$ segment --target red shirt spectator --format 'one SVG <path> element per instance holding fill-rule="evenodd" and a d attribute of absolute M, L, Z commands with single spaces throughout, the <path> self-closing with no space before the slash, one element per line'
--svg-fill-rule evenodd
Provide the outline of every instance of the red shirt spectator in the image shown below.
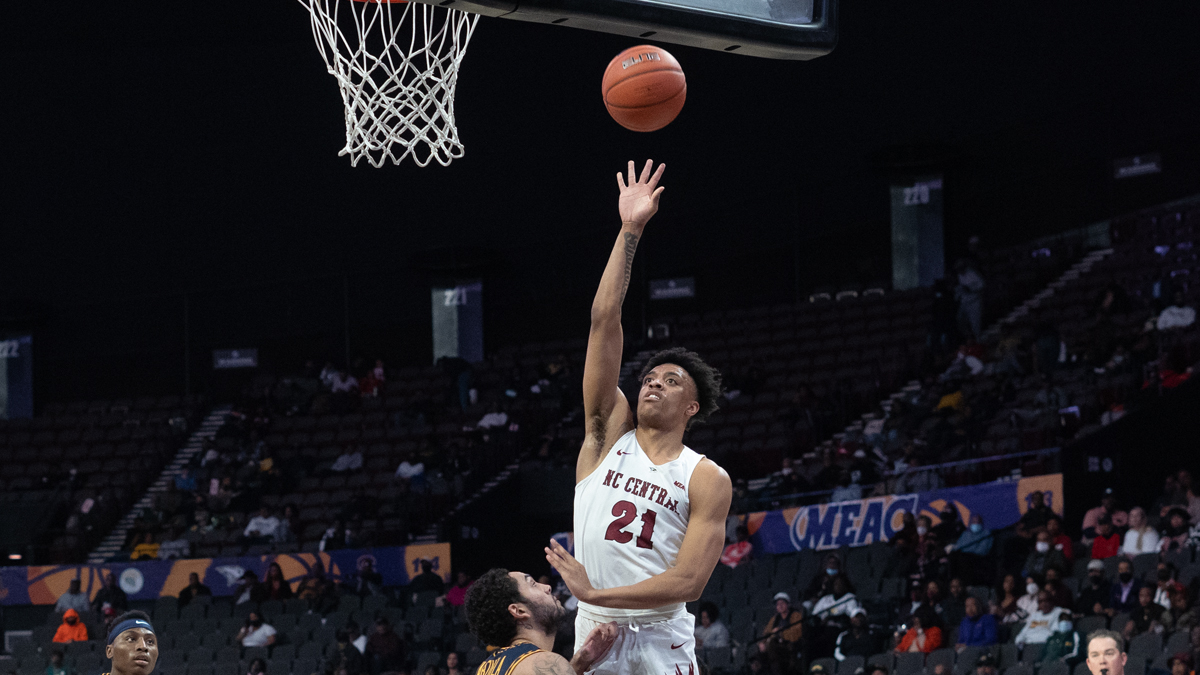
<path fill-rule="evenodd" d="M 462 606 L 465 602 L 465 595 L 473 583 L 465 572 L 458 572 L 455 584 L 446 592 L 446 598 L 448 603 L 453 606 Z"/>
<path fill-rule="evenodd" d="M 1120 535 L 1113 530 L 1111 518 L 1102 515 L 1096 527 L 1096 535 L 1092 545 L 1091 558 L 1099 560 L 1114 557 L 1119 553 L 1122 541 Z"/>

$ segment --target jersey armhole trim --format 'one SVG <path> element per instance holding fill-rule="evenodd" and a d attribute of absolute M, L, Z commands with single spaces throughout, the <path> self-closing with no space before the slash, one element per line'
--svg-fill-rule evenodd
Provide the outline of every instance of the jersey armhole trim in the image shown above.
<path fill-rule="evenodd" d="M 517 658 L 510 667 L 506 670 L 505 675 L 511 675 L 523 660 L 534 654 L 543 653 L 546 651 L 539 648 L 526 653 Z"/>

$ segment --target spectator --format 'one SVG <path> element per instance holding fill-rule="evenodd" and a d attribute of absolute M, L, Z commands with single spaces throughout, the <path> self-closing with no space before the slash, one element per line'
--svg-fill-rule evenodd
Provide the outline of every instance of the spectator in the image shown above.
<path fill-rule="evenodd" d="M 842 471 L 837 480 L 837 485 L 833 490 L 829 499 L 830 503 L 834 503 L 848 501 L 856 501 L 862 499 L 862 487 L 854 481 L 849 471 Z"/>
<path fill-rule="evenodd" d="M 330 468 L 331 472 L 338 473 L 355 472 L 363 470 L 363 456 L 361 450 L 357 448 L 346 448 L 336 459 Z"/>
<path fill-rule="evenodd" d="M 414 595 L 422 592 L 433 591 L 440 595 L 444 593 L 444 582 L 441 576 L 432 571 L 432 561 L 423 558 L 420 562 L 422 572 L 411 580 L 408 589 Z"/>
<path fill-rule="evenodd" d="M 951 561 L 954 572 L 974 583 L 991 579 L 980 579 L 984 574 L 980 571 L 987 567 L 984 563 L 986 556 L 990 553 L 993 543 L 993 533 L 984 527 L 982 517 L 978 514 L 972 514 L 968 527 L 951 546 Z"/>
<path fill-rule="evenodd" d="M 997 662 L 995 656 L 988 652 L 984 652 L 977 660 L 974 675 L 996 675 L 997 671 Z"/>
<path fill-rule="evenodd" d="M 1030 553 L 1025 562 L 1022 573 L 1026 576 L 1044 576 L 1047 570 L 1053 568 L 1062 571 L 1066 569 L 1066 562 L 1061 552 L 1054 549 L 1051 543 L 1052 538 L 1049 532 L 1043 529 L 1037 533 L 1034 551 Z"/>
<path fill-rule="evenodd" d="M 446 599 L 449 604 L 454 607 L 459 607 L 464 605 L 465 601 L 465 595 L 473 583 L 470 577 L 464 571 L 459 571 L 456 576 L 456 580 L 454 585 L 446 592 Z"/>
<path fill-rule="evenodd" d="M 1016 526 L 1017 535 L 1028 538 L 1034 537 L 1037 531 L 1043 528 L 1054 513 L 1045 503 L 1044 493 L 1040 491 L 1033 491 L 1029 497 L 1030 503 L 1028 509 L 1019 520 Z"/>
<path fill-rule="evenodd" d="M 321 384 L 327 389 L 332 389 L 334 381 L 339 372 L 331 362 L 327 362 L 319 374 L 318 378 Z"/>
<path fill-rule="evenodd" d="M 832 592 L 833 582 L 836 577 L 841 576 L 840 559 L 834 554 L 830 554 L 825 558 L 824 574 L 817 573 L 810 582 L 805 593 L 805 600 L 814 601 Z"/>
<path fill-rule="evenodd" d="M 350 644 L 356 648 L 360 653 L 365 655 L 368 638 L 362 632 L 357 622 L 352 619 L 347 621 L 345 628 L 349 632 L 350 640 Z"/>
<path fill-rule="evenodd" d="M 850 591 L 847 580 L 839 574 L 833 578 L 831 592 L 818 599 L 812 609 L 812 614 L 815 620 L 817 632 L 809 641 L 818 644 L 818 651 L 825 654 L 832 653 L 838 635 L 849 626 L 851 614 L 862 608 L 855 594 Z"/>
<path fill-rule="evenodd" d="M 266 671 L 266 663 L 264 659 L 260 658 L 255 658 L 250 663 L 247 669 L 247 675 L 264 675 Z"/>
<path fill-rule="evenodd" d="M 279 518 L 279 524 L 275 534 L 275 541 L 280 542 L 292 542 L 296 540 L 296 532 L 298 531 L 300 523 L 296 507 L 292 504 L 288 504 L 284 506 L 282 517 Z"/>
<path fill-rule="evenodd" d="M 134 561 L 143 560 L 151 560 L 156 559 L 158 554 L 159 544 L 155 542 L 153 533 L 149 532 L 143 532 L 135 538 L 137 542 L 134 546 L 130 554 L 130 559 Z"/>
<path fill-rule="evenodd" d="M 476 427 L 481 429 L 502 428 L 507 426 L 509 418 L 505 412 L 500 409 L 498 404 L 493 403 L 489 408 L 489 411 L 477 422 Z"/>
<path fill-rule="evenodd" d="M 1172 304 L 1162 310 L 1156 321 L 1156 328 L 1160 331 L 1185 328 L 1195 324 L 1196 311 L 1187 305 L 1184 291 L 1176 290 L 1172 296 Z"/>
<path fill-rule="evenodd" d="M 69 584 L 68 591 L 59 597 L 55 605 L 55 612 L 64 612 L 69 609 L 73 609 L 77 612 L 89 611 L 91 604 L 87 594 L 81 591 L 81 583 L 80 579 L 72 579 Z"/>
<path fill-rule="evenodd" d="M 1112 519 L 1105 513 L 1098 518 L 1094 532 L 1096 537 L 1092 540 L 1091 559 L 1101 560 L 1119 555 L 1121 547 L 1121 535 L 1116 531 Z"/>
<path fill-rule="evenodd" d="M 1190 536 L 1191 530 L 1189 523 L 1190 518 L 1187 510 L 1179 507 L 1173 507 L 1168 512 L 1166 518 L 1166 524 L 1162 529 L 1160 540 L 1160 549 L 1164 552 L 1178 550 L 1186 544 Z"/>
<path fill-rule="evenodd" d="M 703 602 L 699 609 L 699 625 L 694 630 L 697 648 L 706 650 L 717 649 L 722 649 L 730 647 L 730 637 L 728 629 L 719 619 L 719 610 L 713 602 Z"/>
<path fill-rule="evenodd" d="M 1040 591 L 1037 596 L 1037 608 L 1029 614 L 1026 624 L 1013 640 L 1019 648 L 1023 648 L 1025 644 L 1044 644 L 1057 628 L 1060 618 L 1069 615 L 1064 608 L 1054 607 L 1051 595 L 1045 591 Z"/>
<path fill-rule="evenodd" d="M 1112 525 L 1116 528 L 1124 527 L 1128 522 L 1128 513 L 1118 509 L 1112 488 L 1106 488 L 1102 496 L 1100 505 L 1088 510 L 1085 514 L 1081 527 L 1085 541 L 1094 537 L 1096 528 L 1102 516 L 1109 516 Z"/>
<path fill-rule="evenodd" d="M 259 513 L 248 521 L 242 535 L 249 540 L 263 542 L 269 542 L 275 540 L 280 523 L 279 519 L 271 514 L 270 508 L 264 505 L 259 509 Z"/>
<path fill-rule="evenodd" d="M 958 309 L 957 320 L 960 333 L 965 336 L 979 338 L 982 331 L 983 298 L 984 280 L 971 262 L 966 259 L 959 259 L 954 266 L 958 282 L 955 288 L 955 297 L 958 302 Z"/>
<path fill-rule="evenodd" d="M 109 571 L 104 572 L 104 585 L 92 600 L 92 609 L 100 613 L 106 605 L 116 613 L 121 613 L 128 610 L 128 601 L 125 593 L 119 586 L 116 576 Z"/>
<path fill-rule="evenodd" d="M 212 593 L 210 588 L 201 583 L 200 579 L 197 573 L 193 572 L 189 574 L 189 583 L 180 592 L 178 598 L 178 606 L 182 607 L 186 606 L 197 597 L 204 596 L 212 597 Z"/>
<path fill-rule="evenodd" d="M 347 675 L 361 675 L 365 669 L 365 657 L 351 643 L 350 634 L 347 629 L 343 628 L 337 631 L 335 635 L 336 645 L 329 659 L 335 670 L 344 670 Z"/>
<path fill-rule="evenodd" d="M 197 489 L 197 482 L 191 467 L 185 466 L 178 475 L 174 479 L 175 488 L 181 492 L 195 492 Z"/>
<path fill-rule="evenodd" d="M 445 675 L 464 675 L 464 671 L 460 667 L 460 659 L 457 652 L 449 652 L 446 657 L 445 670 Z"/>
<path fill-rule="evenodd" d="M 965 615 L 965 603 L 967 596 L 963 580 L 955 576 L 949 582 L 947 595 L 941 602 L 943 623 L 948 626 L 957 626 Z"/>
<path fill-rule="evenodd" d="M 871 630 L 866 611 L 860 607 L 851 614 L 849 628 L 837 636 L 834 657 L 839 661 L 844 661 L 847 656 L 858 656 L 865 659 L 881 651 L 882 646 L 880 636 Z"/>
<path fill-rule="evenodd" d="M 294 595 L 290 584 L 284 576 L 280 565 L 276 562 L 272 562 L 269 566 L 266 576 L 263 583 L 266 598 L 270 600 L 284 600 L 291 599 Z"/>
<path fill-rule="evenodd" d="M 967 647 L 984 647 L 998 644 L 998 628 L 995 618 L 992 614 L 983 612 L 983 608 L 980 602 L 976 597 L 968 596 L 965 601 L 965 615 L 959 624 L 957 650 L 961 652 Z"/>
<path fill-rule="evenodd" d="M 1050 593 L 1054 606 L 1063 608 L 1069 610 L 1073 609 L 1074 599 L 1071 591 L 1061 579 L 1061 575 L 1057 568 L 1052 567 L 1047 570 L 1043 585 L 1043 589 Z"/>
<path fill-rule="evenodd" d="M 64 652 L 60 649 L 55 649 L 51 652 L 49 664 L 45 671 L 45 675 L 67 675 L 67 671 L 64 665 Z"/>
<path fill-rule="evenodd" d="M 1110 618 L 1117 612 L 1132 612 L 1138 605 L 1138 597 L 1142 583 L 1133 577 L 1131 561 L 1122 559 L 1117 565 L 1118 577 L 1118 582 L 1112 585 L 1111 590 L 1109 605 L 1106 611 Z M 1116 628 L 1125 629 L 1121 626 Z"/>
<path fill-rule="evenodd" d="M 245 647 L 268 647 L 275 644 L 277 630 L 272 626 L 264 622 L 263 617 L 254 610 L 248 613 L 244 624 L 235 636 L 235 642 Z"/>
<path fill-rule="evenodd" d="M 918 457 L 914 455 L 905 471 L 897 479 L 893 487 L 893 493 L 901 494 L 925 492 L 939 489 L 945 486 L 937 469 L 922 469 L 923 462 Z"/>
<path fill-rule="evenodd" d="M 921 578 L 934 578 L 942 576 L 938 567 L 945 559 L 944 543 L 939 540 L 932 530 L 932 521 L 928 516 L 922 515 L 917 518 L 917 529 L 918 538 L 915 550 L 917 557 L 916 561 Z"/>
<path fill-rule="evenodd" d="M 999 618 L 1003 624 L 1017 623 L 1023 620 L 1026 614 L 1020 605 L 1021 596 L 1018 590 L 1018 583 L 1016 575 L 1008 574 L 1003 577 L 999 587 L 995 590 L 993 600 L 991 604 L 991 613 Z"/>
<path fill-rule="evenodd" d="M 372 672 L 387 672 L 402 668 L 406 660 L 406 646 L 403 640 L 397 635 L 386 617 L 381 617 L 375 621 L 374 633 L 367 639 L 365 654 L 371 668 Z"/>
<path fill-rule="evenodd" d="M 349 395 L 358 392 L 358 382 L 356 378 L 349 374 L 343 368 L 334 374 L 330 382 L 330 388 L 332 393 Z"/>
<path fill-rule="evenodd" d="M 1037 610 L 1038 600 L 1038 596 L 1041 590 L 1040 586 L 1033 577 L 1025 577 L 1025 594 L 1019 598 L 1017 602 L 1018 606 L 1024 613 L 1025 620 Z"/>
<path fill-rule="evenodd" d="M 1157 578 L 1154 601 L 1164 607 L 1164 609 L 1170 609 L 1171 606 L 1170 595 L 1177 591 L 1184 590 L 1183 585 L 1176 580 L 1176 570 L 1174 564 L 1163 562 L 1159 562 L 1157 568 L 1156 576 Z"/>
<path fill-rule="evenodd" d="M 381 574 L 374 569 L 374 561 L 369 557 L 363 557 L 359 562 L 359 567 L 349 591 L 364 598 L 369 595 L 383 595 L 383 579 Z"/>
<path fill-rule="evenodd" d="M 896 652 L 921 652 L 927 654 L 941 647 L 942 641 L 942 634 L 935 611 L 927 605 L 918 608 L 911 616 L 912 623 L 908 630 L 902 636 L 898 631 L 896 636 L 899 641 L 895 649 Z"/>
<path fill-rule="evenodd" d="M 1123 628 L 1123 634 L 1128 639 L 1152 630 L 1161 631 L 1162 627 L 1161 618 L 1165 611 L 1163 607 L 1153 601 L 1154 595 L 1154 588 L 1150 586 L 1142 586 L 1138 591 L 1137 595 L 1138 605 L 1129 614 L 1129 620 Z"/>
<path fill-rule="evenodd" d="M 1072 668 L 1081 660 L 1081 637 L 1074 629 L 1073 623 L 1068 616 L 1064 613 L 1060 618 L 1054 631 L 1046 641 L 1043 653 L 1042 663 L 1046 664 L 1061 660 Z"/>
<path fill-rule="evenodd" d="M 1134 556 L 1145 553 L 1158 553 L 1160 540 L 1158 533 L 1149 524 L 1145 511 L 1140 507 L 1134 507 L 1129 511 L 1128 518 L 1129 528 L 1125 534 L 1121 552 L 1129 556 Z"/>
<path fill-rule="evenodd" d="M 1091 560 L 1087 566 L 1087 580 L 1081 584 L 1077 606 L 1078 614 L 1083 615 L 1097 615 L 1106 614 L 1111 603 L 1112 595 L 1111 585 L 1105 578 L 1105 567 L 1103 562 L 1099 560 Z"/>
<path fill-rule="evenodd" d="M 938 539 L 942 542 L 955 542 L 965 530 L 962 524 L 960 516 L 952 503 L 948 503 L 940 514 L 939 519 L 939 523 L 933 527 L 933 532 Z"/>
<path fill-rule="evenodd" d="M 191 553 L 191 542 L 187 539 L 183 537 L 183 529 L 179 526 L 174 526 L 171 531 L 170 538 L 164 540 L 159 547 L 158 554 L 158 560 L 169 560 L 189 557 Z"/>
<path fill-rule="evenodd" d="M 1166 663 L 1170 675 L 1193 675 L 1192 662 L 1192 655 L 1186 652 L 1181 652 L 1169 657 Z"/>
<path fill-rule="evenodd" d="M 1183 589 L 1178 589 L 1170 594 L 1170 609 L 1160 617 L 1160 621 L 1167 631 L 1189 631 L 1200 625 L 1200 611 L 1191 606 L 1188 592 Z"/>
<path fill-rule="evenodd" d="M 783 675 L 792 671 L 797 651 L 804 636 L 803 615 L 799 611 L 792 609 L 790 597 L 786 592 L 779 592 L 774 597 L 775 610 L 761 634 L 767 639 L 758 642 L 760 652 L 766 655 L 771 673 L 775 675 Z"/>
<path fill-rule="evenodd" d="M 1056 515 L 1047 520 L 1046 525 L 1046 530 L 1050 535 L 1050 541 L 1052 548 L 1061 553 L 1066 563 L 1066 567 L 1063 571 L 1069 571 L 1073 566 L 1075 557 L 1071 538 L 1062 531 L 1062 520 Z"/>
<path fill-rule="evenodd" d="M 249 602 L 257 604 L 267 599 L 266 588 L 260 584 L 256 575 L 253 571 L 246 570 L 243 575 L 238 581 L 235 590 L 234 597 L 236 598 L 235 605 L 240 605 Z"/>
<path fill-rule="evenodd" d="M 720 562 L 731 568 L 735 568 L 748 560 L 753 548 L 752 544 L 749 540 L 749 533 L 747 528 L 743 525 L 739 525 L 736 530 L 736 541 L 726 546 L 721 555 Z"/>
<path fill-rule="evenodd" d="M 395 477 L 407 480 L 411 480 L 424 474 L 425 468 L 423 462 L 410 462 L 411 457 L 405 457 L 397 468 L 395 473 Z"/>
<path fill-rule="evenodd" d="M 87 628 L 80 619 L 79 611 L 72 609 L 67 609 L 63 616 L 62 622 L 57 629 L 53 638 L 53 642 L 58 643 L 81 642 L 87 642 L 89 638 Z"/>

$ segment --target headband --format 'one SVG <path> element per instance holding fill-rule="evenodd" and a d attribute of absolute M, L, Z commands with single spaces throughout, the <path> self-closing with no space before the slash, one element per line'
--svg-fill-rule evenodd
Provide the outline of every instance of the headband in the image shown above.
<path fill-rule="evenodd" d="M 111 645 L 119 634 L 127 630 L 135 628 L 142 628 L 147 630 L 153 634 L 154 630 L 150 623 L 142 619 L 132 618 L 121 622 L 114 626 L 108 635 L 106 644 Z"/>

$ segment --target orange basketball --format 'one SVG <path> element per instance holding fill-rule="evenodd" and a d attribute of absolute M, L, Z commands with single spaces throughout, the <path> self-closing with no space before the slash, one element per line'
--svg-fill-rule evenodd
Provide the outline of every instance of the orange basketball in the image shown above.
<path fill-rule="evenodd" d="M 686 83 L 685 76 L 677 60 L 668 52 L 657 46 L 641 45 L 624 50 L 609 63 L 602 80 L 602 94 L 607 110 L 618 124 L 633 131 L 648 132 L 661 129 L 674 120 L 681 110 L 686 99 Z"/>

